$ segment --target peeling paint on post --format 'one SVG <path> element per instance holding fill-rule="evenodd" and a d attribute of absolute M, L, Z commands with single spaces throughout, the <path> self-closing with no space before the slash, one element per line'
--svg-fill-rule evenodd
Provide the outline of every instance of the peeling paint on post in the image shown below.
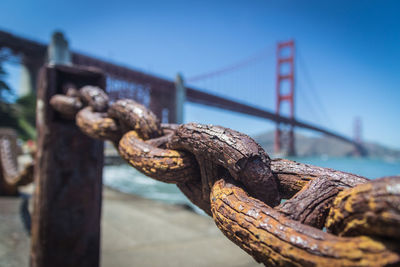
<path fill-rule="evenodd" d="M 65 120 L 50 107 L 49 100 L 53 95 L 62 93 L 64 83 L 73 83 L 79 88 L 85 85 L 95 85 L 105 89 L 105 76 L 99 71 L 92 68 L 80 68 L 56 65 L 43 67 L 40 74 L 38 93 L 37 108 L 38 149 L 36 157 L 35 179 L 36 185 L 34 199 L 34 212 L 32 218 L 32 232 L 30 261 L 32 267 L 99 266 L 100 231 L 103 155 L 103 142 L 92 139 L 82 133 L 73 121 Z"/>

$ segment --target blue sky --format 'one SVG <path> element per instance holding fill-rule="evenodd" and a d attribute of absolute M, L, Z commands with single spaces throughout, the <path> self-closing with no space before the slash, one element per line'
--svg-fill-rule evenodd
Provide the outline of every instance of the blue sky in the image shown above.
<path fill-rule="evenodd" d="M 358 116 L 363 120 L 363 139 L 399 148 L 400 82 L 400 4 L 396 1 L 264 1 L 106 1 L 1 0 L 0 28 L 39 41 L 48 42 L 52 31 L 59 29 L 65 32 L 72 49 L 173 79 L 178 71 L 189 77 L 223 67 L 264 51 L 264 60 L 228 75 L 203 81 L 194 85 L 222 95 L 254 104 L 271 110 L 275 110 L 275 42 L 295 38 L 296 48 L 301 58 L 297 57 L 296 70 L 296 116 L 300 119 L 318 124 L 349 136 L 353 135 L 353 119 Z M 251 134 L 275 129 L 271 122 L 194 105 L 186 104 L 186 121 L 194 121 L 224 125 Z M 305 76 L 307 71 L 314 85 L 314 90 Z M 13 86 L 18 85 L 13 75 L 11 82 Z"/>

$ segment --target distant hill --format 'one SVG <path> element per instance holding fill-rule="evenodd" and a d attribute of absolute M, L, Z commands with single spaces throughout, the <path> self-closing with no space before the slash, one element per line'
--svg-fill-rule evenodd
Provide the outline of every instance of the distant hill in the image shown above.
<path fill-rule="evenodd" d="M 333 157 L 344 157 L 353 155 L 354 150 L 352 145 L 331 137 L 324 136 L 320 137 L 309 137 L 299 134 L 295 134 L 295 147 L 297 155 L 305 157 L 308 156 L 318 156 L 325 155 Z M 393 149 L 374 143 L 364 143 L 363 145 L 367 152 L 368 157 L 394 159 L 400 159 L 400 150 Z M 274 144 L 274 132 L 268 132 L 253 137 L 269 154 L 273 154 Z"/>

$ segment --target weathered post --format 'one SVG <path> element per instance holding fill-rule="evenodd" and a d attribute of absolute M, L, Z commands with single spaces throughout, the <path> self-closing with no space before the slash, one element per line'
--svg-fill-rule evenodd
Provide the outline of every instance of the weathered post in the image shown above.
<path fill-rule="evenodd" d="M 36 185 L 34 199 L 34 210 L 32 218 L 32 233 L 30 258 L 32 267 L 99 266 L 100 224 L 102 189 L 103 142 L 94 140 L 81 133 L 73 121 L 65 120 L 53 110 L 49 103 L 50 98 L 55 94 L 65 93 L 65 83 L 74 84 L 78 88 L 85 85 L 95 85 L 105 89 L 105 77 L 100 71 L 89 68 L 82 68 L 58 65 L 44 66 L 40 71 L 37 99 L 37 114 L 38 148 L 36 157 L 35 178 Z"/>

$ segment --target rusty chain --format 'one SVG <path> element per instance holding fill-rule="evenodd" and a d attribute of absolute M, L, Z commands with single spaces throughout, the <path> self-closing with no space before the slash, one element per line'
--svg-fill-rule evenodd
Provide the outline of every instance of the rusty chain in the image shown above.
<path fill-rule="evenodd" d="M 110 104 L 108 97 L 99 87 L 86 86 L 77 91 L 72 85 L 64 95 L 54 95 L 50 101 L 51 106 L 66 119 L 75 119 L 77 126 L 90 137 L 113 142 L 122 157 L 131 165 L 146 175 L 163 182 L 175 184 L 192 202 L 214 218 L 215 223 L 226 236 L 260 262 L 268 266 L 400 266 L 400 177 L 387 177 L 371 181 L 361 176 L 281 159 L 271 159 L 255 141 L 246 135 L 224 127 L 191 123 L 179 125 L 171 124 L 161 124 L 156 116 L 142 105 L 132 100 L 123 99 Z"/>
<path fill-rule="evenodd" d="M 0 134 L 0 194 L 5 195 L 16 195 L 18 192 L 18 187 L 31 183 L 33 180 L 34 163 L 33 161 L 25 165 L 21 171 L 18 170 L 17 162 L 15 153 L 15 146 L 16 138 L 15 134 L 11 134 L 11 133 L 3 130 Z"/>

